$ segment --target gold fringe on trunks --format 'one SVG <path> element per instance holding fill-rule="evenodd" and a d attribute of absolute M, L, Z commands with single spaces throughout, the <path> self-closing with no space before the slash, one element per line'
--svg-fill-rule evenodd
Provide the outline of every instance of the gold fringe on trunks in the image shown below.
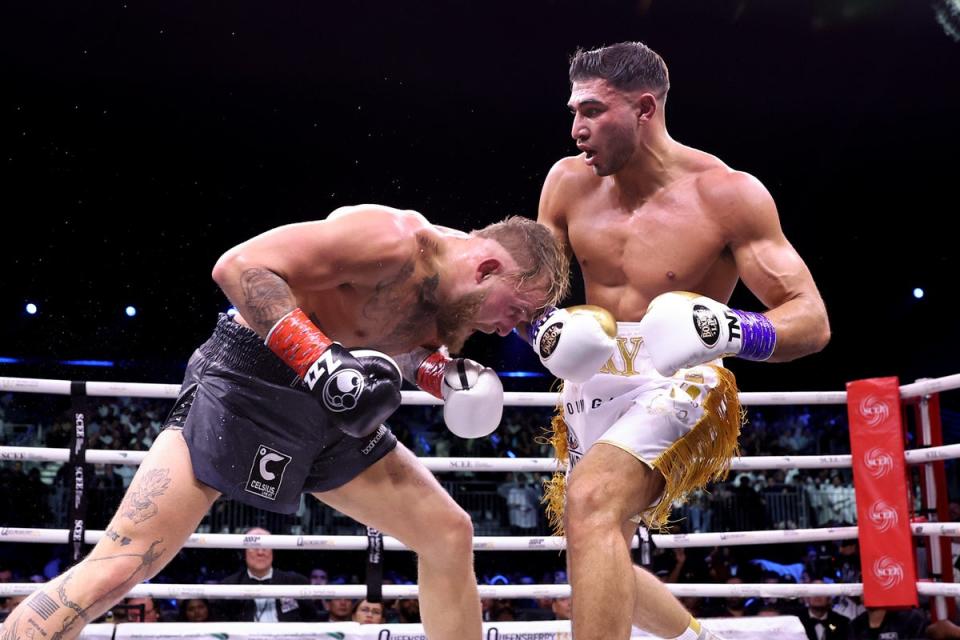
<path fill-rule="evenodd" d="M 704 413 L 691 430 L 672 445 L 653 462 L 653 466 L 665 477 L 664 493 L 658 503 L 639 514 L 647 528 L 661 529 L 668 523 L 672 502 L 686 500 L 689 494 L 711 482 L 724 479 L 728 473 L 732 457 L 738 455 L 738 439 L 743 418 L 735 377 L 732 372 L 722 367 L 710 365 L 717 372 L 718 384 L 708 392 L 704 405 Z M 550 525 L 558 537 L 563 535 L 563 512 L 565 503 L 566 473 L 561 470 L 544 482 L 544 495 L 541 501 L 545 506 Z M 568 464 L 567 426 L 563 419 L 562 406 L 558 406 L 546 440 L 554 447 L 557 460 Z"/>
<path fill-rule="evenodd" d="M 540 502 L 545 505 L 545 511 L 550 525 L 556 536 L 563 536 L 563 516 L 566 488 L 566 470 L 560 469 L 553 474 L 550 478 L 543 481 L 544 494 Z M 561 399 L 557 405 L 549 428 L 544 429 L 545 435 L 537 438 L 538 443 L 551 445 L 554 449 L 556 461 L 564 466 L 569 464 L 569 452 L 567 436 L 567 426 L 563 418 L 563 404 L 562 400 L 563 384 L 561 383 L 557 389 L 558 395 Z"/>
<path fill-rule="evenodd" d="M 704 413 L 691 430 L 672 445 L 652 462 L 653 466 L 663 474 L 666 484 L 663 495 L 658 503 L 641 514 L 641 519 L 648 528 L 659 529 L 667 525 L 672 502 L 686 500 L 690 492 L 702 488 L 708 483 L 724 479 L 728 474 L 732 458 L 739 454 L 738 439 L 743 418 L 735 377 L 730 370 L 710 364 L 719 379 L 717 385 L 709 391 L 703 407 Z"/>

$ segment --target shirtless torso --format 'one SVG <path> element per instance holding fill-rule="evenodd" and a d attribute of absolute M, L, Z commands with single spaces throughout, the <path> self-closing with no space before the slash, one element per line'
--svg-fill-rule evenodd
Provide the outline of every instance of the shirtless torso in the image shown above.
<path fill-rule="evenodd" d="M 437 328 L 437 318 L 450 294 L 442 282 L 438 260 L 441 245 L 446 238 L 467 238 L 464 233 L 431 224 L 419 213 L 369 205 L 361 208 L 340 209 L 323 221 L 294 225 L 269 232 L 250 242 L 258 242 L 255 251 L 269 251 L 274 264 L 282 254 L 289 267 L 283 274 L 299 308 L 327 335 L 348 347 L 366 347 L 392 354 L 404 353 L 420 346 L 442 344 Z M 269 283 L 258 283 L 256 277 L 246 277 L 245 293 L 261 290 L 260 296 L 269 297 Z M 245 318 L 238 314 L 237 320 L 261 332 L 262 327 L 255 317 Z M 315 239 L 321 234 L 335 237 L 320 244 Z M 253 258 L 250 247 L 237 247 Z M 338 226 L 344 227 L 342 234 L 335 232 Z"/>
<path fill-rule="evenodd" d="M 728 300 L 738 280 L 737 268 L 730 245 L 734 235 L 729 227 L 733 216 L 721 210 L 714 195 L 704 192 L 734 173 L 715 157 L 686 148 L 683 159 L 672 173 L 670 182 L 639 204 L 626 203 L 613 180 L 599 177 L 578 157 L 566 158 L 557 163 L 545 188 L 552 190 L 541 211 L 541 221 L 564 231 L 568 246 L 579 262 L 583 274 L 587 300 L 610 310 L 619 321 L 639 321 L 652 298 L 666 291 L 686 290 L 699 292 L 721 301 Z"/>

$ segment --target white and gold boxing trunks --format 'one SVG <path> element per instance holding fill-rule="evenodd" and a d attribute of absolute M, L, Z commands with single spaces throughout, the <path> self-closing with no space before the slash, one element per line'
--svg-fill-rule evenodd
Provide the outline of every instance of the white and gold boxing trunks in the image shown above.
<path fill-rule="evenodd" d="M 649 527 L 660 527 L 667 523 L 671 502 L 685 498 L 688 493 L 726 475 L 731 458 L 736 454 L 741 414 L 735 378 L 719 361 L 681 370 L 671 377 L 663 377 L 654 369 L 644 347 L 638 323 L 618 324 L 617 351 L 595 376 L 581 384 L 564 382 L 551 440 L 559 457 L 568 459 L 568 474 L 594 444 L 603 443 L 617 447 L 664 475 L 666 483 L 663 495 L 639 516 Z M 545 500 L 552 523 L 559 529 L 566 478 L 559 473 L 548 484 Z"/>

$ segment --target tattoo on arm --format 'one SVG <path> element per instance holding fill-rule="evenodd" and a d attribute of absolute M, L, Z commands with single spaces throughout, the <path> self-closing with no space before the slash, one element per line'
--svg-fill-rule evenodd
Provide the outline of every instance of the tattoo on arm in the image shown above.
<path fill-rule="evenodd" d="M 243 313 L 244 317 L 260 335 L 265 336 L 279 319 L 296 307 L 296 301 L 291 292 L 289 285 L 277 274 L 267 269 L 258 267 L 245 270 L 241 275 L 240 282 L 243 295 L 243 301 L 250 313 Z"/>
<path fill-rule="evenodd" d="M 121 516 L 127 518 L 137 524 L 157 515 L 158 507 L 153 498 L 163 495 L 170 484 L 169 469 L 151 469 L 138 481 L 136 486 L 131 486 L 126 495 L 120 509 Z"/>

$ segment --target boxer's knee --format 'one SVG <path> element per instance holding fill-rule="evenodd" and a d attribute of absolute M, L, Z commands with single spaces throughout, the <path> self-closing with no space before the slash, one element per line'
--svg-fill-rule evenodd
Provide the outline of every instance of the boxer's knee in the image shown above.
<path fill-rule="evenodd" d="M 454 504 L 433 514 L 430 520 L 423 529 L 424 534 L 420 539 L 415 550 L 421 557 L 432 557 L 441 556 L 447 559 L 452 558 L 471 558 L 473 551 L 473 538 L 474 530 L 471 518 L 462 508 Z"/>
<path fill-rule="evenodd" d="M 611 493 L 609 485 L 602 477 L 581 475 L 571 481 L 567 488 L 566 505 L 564 512 L 564 528 L 569 542 L 574 544 L 582 537 L 588 538 L 600 531 L 619 532 L 625 516 Z"/>

